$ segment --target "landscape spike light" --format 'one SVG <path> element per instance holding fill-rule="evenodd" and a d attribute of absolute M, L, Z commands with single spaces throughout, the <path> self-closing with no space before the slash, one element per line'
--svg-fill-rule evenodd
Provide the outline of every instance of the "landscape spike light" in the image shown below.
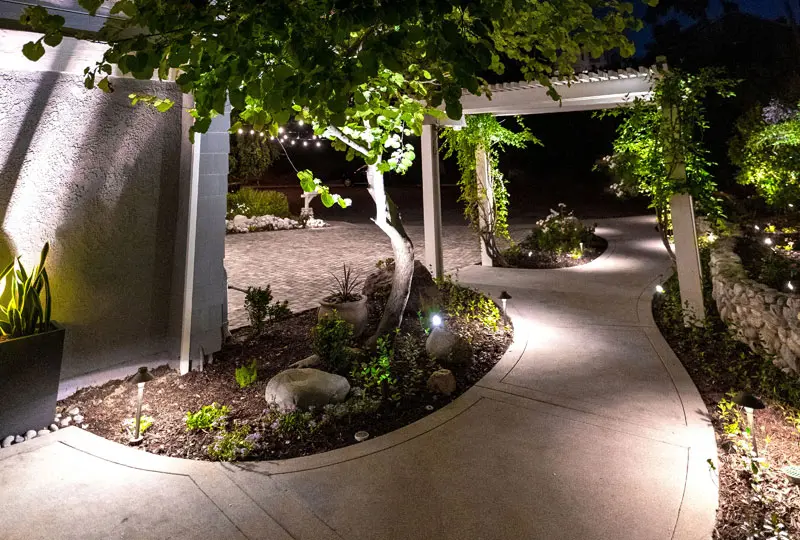
<path fill-rule="evenodd" d="M 442 324 L 442 317 L 438 314 L 433 314 L 431 317 L 431 325 L 435 327 L 440 327 Z"/>
<path fill-rule="evenodd" d="M 772 239 L 768 237 L 764 239 L 764 244 L 771 246 L 773 243 Z"/>
<path fill-rule="evenodd" d="M 500 299 L 502 303 L 504 325 L 507 325 L 508 320 L 507 317 L 507 302 L 512 298 L 509 293 L 505 290 L 503 290 L 500 295 Z"/>
<path fill-rule="evenodd" d="M 301 119 L 299 120 L 298 121 L 298 125 L 302 126 L 304 125 L 304 121 Z"/>
<path fill-rule="evenodd" d="M 732 400 L 734 403 L 744 408 L 747 416 L 749 429 L 751 435 L 754 453 L 758 458 L 758 451 L 755 427 L 754 410 L 765 408 L 765 404 L 755 396 L 743 391 L 741 391 L 736 394 Z"/>
<path fill-rule="evenodd" d="M 146 383 L 154 379 L 154 377 L 148 370 L 146 366 L 141 366 L 133 377 L 131 377 L 130 382 L 137 384 L 138 388 L 137 395 L 137 408 L 135 420 L 135 427 L 134 434 L 130 441 L 133 444 L 139 443 L 144 438 L 140 433 L 141 413 L 144 388 Z"/>
<path fill-rule="evenodd" d="M 660 284 L 657 284 L 655 288 L 656 292 L 660 294 L 663 294 L 665 291 L 664 287 Z"/>

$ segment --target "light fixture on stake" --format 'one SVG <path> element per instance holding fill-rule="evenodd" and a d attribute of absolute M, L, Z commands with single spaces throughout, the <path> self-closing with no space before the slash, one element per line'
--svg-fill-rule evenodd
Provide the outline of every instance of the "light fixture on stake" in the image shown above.
<path fill-rule="evenodd" d="M 764 409 L 765 406 L 763 402 L 751 394 L 741 391 L 731 400 L 738 405 L 744 407 L 747 416 L 749 429 L 751 435 L 754 453 L 758 457 L 757 439 L 755 429 L 755 423 L 753 411 L 759 409 Z"/>
<path fill-rule="evenodd" d="M 508 292 L 504 290 L 501 293 L 500 297 L 502 305 L 504 324 L 505 326 L 508 322 L 507 315 L 507 303 L 511 298 Z"/>
<path fill-rule="evenodd" d="M 440 327 L 442 324 L 442 317 L 438 314 L 433 314 L 431 317 L 431 325 L 435 327 Z"/>
<path fill-rule="evenodd" d="M 149 373 L 147 367 L 144 366 L 139 368 L 137 373 L 129 381 L 138 385 L 137 403 L 137 408 L 135 422 L 134 434 L 129 443 L 135 444 L 140 443 L 143 437 L 140 433 L 140 428 L 141 416 L 142 402 L 145 383 L 154 379 L 153 375 Z"/>
<path fill-rule="evenodd" d="M 655 288 L 656 292 L 660 294 L 663 294 L 665 291 L 664 287 L 660 284 L 657 284 Z"/>

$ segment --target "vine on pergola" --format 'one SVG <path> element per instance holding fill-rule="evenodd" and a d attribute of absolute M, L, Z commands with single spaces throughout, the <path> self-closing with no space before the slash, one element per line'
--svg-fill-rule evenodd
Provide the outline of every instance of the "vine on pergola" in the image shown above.
<path fill-rule="evenodd" d="M 508 147 L 523 148 L 529 142 L 542 144 L 522 122 L 521 117 L 515 117 L 520 130 L 516 132 L 508 129 L 492 114 L 467 115 L 465 127 L 459 130 L 444 130 L 441 135 L 444 141 L 445 159 L 455 155 L 461 174 L 458 184 L 460 189 L 459 202 L 465 203 L 464 215 L 483 241 L 488 254 L 496 266 L 507 266 L 501 251 L 497 245 L 497 238 L 510 239 L 507 220 L 509 202 L 506 179 L 499 169 L 500 154 Z M 478 181 L 477 166 L 477 152 L 485 151 L 488 162 L 488 183 L 491 188 L 491 193 Z"/>
<path fill-rule="evenodd" d="M 674 262 L 675 258 L 669 239 L 671 229 L 670 200 L 675 194 L 691 194 L 699 210 L 714 220 L 722 217 L 720 202 L 716 195 L 716 184 L 709 169 L 714 165 L 708 158 L 709 153 L 703 141 L 703 135 L 709 126 L 705 116 L 704 100 L 712 93 L 725 97 L 733 96 L 734 80 L 723 77 L 720 69 L 708 68 L 694 74 L 673 70 L 663 73 L 655 82 L 651 101 L 638 98 L 625 106 L 596 113 L 600 117 L 621 115 L 624 119 L 617 129 L 617 138 L 613 144 L 613 154 L 604 159 L 604 165 L 617 181 L 610 187 L 618 196 L 643 195 L 650 199 L 650 208 L 655 210 L 662 241 Z"/>
<path fill-rule="evenodd" d="M 178 70 L 177 85 L 194 98 L 192 135 L 207 131 L 214 116 L 224 113 L 228 101 L 246 124 L 276 136 L 280 126 L 297 117 L 313 124 L 316 133 L 327 137 L 351 159 L 360 158 L 368 165 L 368 187 L 376 205 L 375 222 L 391 239 L 396 263 L 392 290 L 376 337 L 399 325 L 410 290 L 414 256 L 413 246 L 403 229 L 398 208 L 386 195 L 382 176 L 387 171 L 405 172 L 416 157 L 404 137 L 421 132 L 423 116 L 445 114 L 454 120 L 461 117 L 462 88 L 474 94 L 488 93 L 488 86 L 481 74 L 489 70 L 500 75 L 511 62 L 525 78 L 546 85 L 555 100 L 558 95 L 548 80 L 556 71 L 567 76 L 583 51 L 598 57 L 605 51 L 618 48 L 625 57 L 635 50 L 625 31 L 642 27 L 631 2 L 619 0 L 487 0 L 470 3 L 450 0 L 387 0 L 343 2 L 332 0 L 258 2 L 242 0 L 120 0 L 111 7 L 111 15 L 98 35 L 76 34 L 77 38 L 99 40 L 109 45 L 100 61 L 85 70 L 85 85 L 113 92 L 112 66 L 139 79 L 169 79 L 171 70 Z M 63 18 L 38 5 L 26 9 L 20 21 L 44 35 L 23 47 L 23 53 L 32 61 L 43 57 L 46 46 L 57 46 L 65 33 Z M 323 203 L 347 205 L 345 200 L 330 193 L 310 172 L 303 172 L 300 180 L 323 193 Z M 134 98 L 164 111 L 173 105 L 168 99 L 139 95 Z M 77 0 L 93 16 L 103 0 Z M 638 0 L 653 5 L 656 0 Z M 231 127 L 238 130 L 238 118 Z"/>

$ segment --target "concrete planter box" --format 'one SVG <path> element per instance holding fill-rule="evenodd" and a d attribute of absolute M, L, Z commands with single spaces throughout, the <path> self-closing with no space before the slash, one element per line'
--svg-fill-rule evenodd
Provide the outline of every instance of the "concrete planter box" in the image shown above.
<path fill-rule="evenodd" d="M 65 329 L 53 323 L 53 329 L 47 332 L 0 342 L 0 395 L 3 403 L 0 409 L 0 437 L 23 434 L 28 430 L 40 430 L 52 424 L 55 412 L 62 361 Z"/>
<path fill-rule="evenodd" d="M 354 336 L 359 337 L 366 330 L 368 315 L 367 299 L 366 295 L 361 295 L 361 299 L 357 301 L 341 303 L 332 303 L 322 302 L 318 311 L 318 320 L 329 315 L 335 310 L 340 318 L 346 321 L 352 325 L 354 330 Z"/>

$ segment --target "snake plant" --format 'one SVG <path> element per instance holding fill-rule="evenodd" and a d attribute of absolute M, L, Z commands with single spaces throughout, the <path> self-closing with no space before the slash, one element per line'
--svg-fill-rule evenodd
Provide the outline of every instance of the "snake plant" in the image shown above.
<path fill-rule="evenodd" d="M 0 284 L 4 284 L 9 279 L 10 298 L 6 305 L 0 305 L 0 335 L 10 339 L 27 336 L 40 332 L 44 332 L 50 330 L 51 304 L 51 294 L 48 276 L 44 267 L 46 258 L 49 251 L 49 242 L 42 249 L 39 261 L 30 274 L 26 272 L 20 257 L 10 263 L 0 274 Z M 0 293 L 4 290 L 0 286 Z"/>

